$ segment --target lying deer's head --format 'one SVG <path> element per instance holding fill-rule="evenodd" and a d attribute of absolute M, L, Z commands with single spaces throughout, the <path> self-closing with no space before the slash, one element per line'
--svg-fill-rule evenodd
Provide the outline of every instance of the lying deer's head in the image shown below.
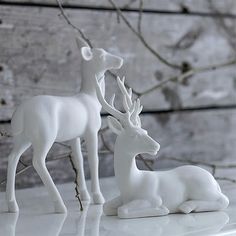
<path fill-rule="evenodd" d="M 98 82 L 96 88 L 98 98 L 103 107 L 108 113 L 113 115 L 108 117 L 108 124 L 111 130 L 118 135 L 117 139 L 117 143 L 124 146 L 124 148 L 128 152 L 134 154 L 134 155 L 142 153 L 146 153 L 154 155 L 159 151 L 160 145 L 148 135 L 147 131 L 141 128 L 141 123 L 139 115 L 142 110 L 142 106 L 140 104 L 140 100 L 132 101 L 132 90 L 130 89 L 127 91 L 124 84 L 124 77 L 122 81 L 118 76 L 117 81 L 118 85 L 122 93 L 123 97 L 123 105 L 125 112 L 123 113 L 118 110 L 114 106 L 114 102 L 115 96 L 114 94 L 109 105 L 106 101 L 102 95 L 101 89 Z"/>
<path fill-rule="evenodd" d="M 88 68 L 94 72 L 97 73 L 99 72 L 104 73 L 108 70 L 113 69 L 120 69 L 123 63 L 123 59 L 122 58 L 109 53 L 104 50 L 105 49 L 99 48 L 91 48 L 84 40 L 77 38 L 76 41 L 81 53 L 83 59 L 82 63 Z"/>

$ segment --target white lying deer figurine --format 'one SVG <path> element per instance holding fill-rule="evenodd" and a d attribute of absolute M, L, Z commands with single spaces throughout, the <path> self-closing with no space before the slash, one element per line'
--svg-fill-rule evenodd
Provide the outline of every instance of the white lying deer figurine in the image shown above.
<path fill-rule="evenodd" d="M 23 152 L 32 145 L 34 153 L 33 156 L 33 165 L 42 180 L 54 202 L 55 212 L 61 213 L 66 212 L 66 208 L 60 195 L 46 167 L 45 162 L 46 157 L 49 150 L 55 141 L 59 142 L 71 140 L 73 155 L 73 161 L 78 173 L 78 182 L 82 200 L 89 200 L 90 198 L 86 186 L 83 168 L 83 161 L 80 144 L 80 138 L 84 138 L 87 146 L 91 178 L 91 186 L 94 204 L 101 204 L 105 201 L 100 190 L 98 175 L 98 137 L 97 133 L 101 126 L 101 120 L 100 116 L 101 106 L 97 98 L 95 86 L 95 76 L 101 78 L 102 89 L 102 93 L 105 94 L 105 88 L 104 73 L 110 69 L 119 69 L 123 62 L 122 58 L 113 55 L 100 48 L 91 48 L 81 40 L 76 41 L 80 48 L 82 59 L 82 79 L 81 88 L 79 93 L 71 97 L 47 96 L 36 96 L 20 105 L 12 116 L 12 129 L 14 145 L 13 149 L 9 156 L 6 193 L 9 212 L 18 212 L 18 206 L 15 197 L 15 174 L 18 161 Z"/>
<path fill-rule="evenodd" d="M 108 124 L 111 130 L 118 135 L 115 143 L 114 156 L 114 165 L 115 175 L 121 195 L 112 200 L 105 203 L 103 208 L 106 215 L 117 215 L 121 218 L 133 218 L 140 217 L 157 216 L 180 212 L 184 213 L 221 210 L 226 208 L 229 203 L 228 199 L 221 191 L 220 187 L 212 175 L 205 170 L 199 167 L 188 165 L 180 167 L 167 171 L 142 171 L 137 168 L 135 158 L 136 154 L 145 153 L 156 155 L 160 147 L 158 143 L 149 136 L 146 130 L 142 129 L 139 117 L 142 108 L 139 100 L 132 102 L 132 91 L 127 91 L 124 85 L 124 79 L 122 82 L 118 77 L 117 81 L 120 89 L 123 95 L 123 105 L 126 113 L 119 112 L 114 106 L 114 95 L 110 104 L 106 102 L 100 88 L 99 84 L 96 86 L 98 98 L 103 107 L 109 114 L 114 115 L 108 117 Z"/>

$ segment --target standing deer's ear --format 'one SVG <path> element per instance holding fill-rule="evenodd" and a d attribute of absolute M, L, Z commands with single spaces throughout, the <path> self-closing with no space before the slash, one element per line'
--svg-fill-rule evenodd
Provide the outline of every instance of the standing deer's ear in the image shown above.
<path fill-rule="evenodd" d="M 113 117 L 112 116 L 108 116 L 107 118 L 108 122 L 108 125 L 111 130 L 116 134 L 119 135 L 123 129 L 123 128 L 119 121 Z"/>
<path fill-rule="evenodd" d="M 84 60 L 88 61 L 92 59 L 93 55 L 90 47 L 82 47 L 81 50 L 81 54 Z"/>
<path fill-rule="evenodd" d="M 89 47 L 88 43 L 80 37 L 76 37 L 75 40 L 76 38 L 76 43 L 79 49 L 81 49 L 83 47 Z"/>

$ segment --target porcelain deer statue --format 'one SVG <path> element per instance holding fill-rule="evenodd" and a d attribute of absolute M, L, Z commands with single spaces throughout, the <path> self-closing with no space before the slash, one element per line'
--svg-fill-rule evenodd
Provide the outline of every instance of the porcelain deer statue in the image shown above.
<path fill-rule="evenodd" d="M 101 204 L 105 201 L 100 190 L 98 174 L 98 156 L 97 152 L 98 146 L 98 140 L 97 133 L 101 126 L 101 120 L 100 116 L 101 106 L 97 98 L 95 84 L 95 76 L 99 77 L 102 88 L 102 94 L 105 94 L 105 88 L 104 73 L 110 69 L 118 69 L 122 66 L 123 60 L 119 57 L 111 54 L 100 48 L 91 48 L 82 40 L 78 39 L 77 43 L 80 48 L 82 59 L 81 69 L 82 75 L 82 79 L 81 88 L 79 93 L 71 97 L 47 96 L 37 96 L 22 103 L 16 110 L 13 115 L 11 124 L 13 136 L 14 146 L 12 151 L 9 156 L 9 161 L 7 175 L 7 181 L 6 194 L 9 212 L 18 212 L 18 207 L 15 196 L 15 175 L 17 164 L 22 153 L 32 145 L 33 149 L 33 166 L 39 175 L 47 189 L 54 203 L 55 212 L 61 213 L 66 212 L 66 208 L 60 195 L 45 165 L 45 160 L 48 152 L 54 142 L 70 141 L 72 147 L 73 157 L 73 161 L 78 173 L 78 182 L 82 200 L 89 200 L 90 198 L 86 186 L 84 175 L 80 139 L 85 139 L 88 153 L 88 159 L 90 168 L 92 196 L 95 204 Z"/>
<path fill-rule="evenodd" d="M 142 108 L 139 100 L 132 102 L 132 90 L 127 91 L 124 85 L 124 79 L 122 82 L 118 77 L 117 82 L 123 95 L 123 104 L 125 112 L 121 112 L 114 107 L 114 95 L 110 103 L 105 100 L 98 82 L 96 87 L 98 98 L 103 107 L 108 113 L 113 115 L 108 117 L 108 124 L 110 128 L 117 136 L 114 151 L 114 165 L 115 175 L 120 192 L 120 196 L 105 203 L 103 208 L 105 215 L 117 215 L 121 218 L 131 218 L 166 215 L 170 213 L 175 213 L 180 212 L 184 213 L 223 210 L 228 206 L 229 202 L 228 198 L 222 193 L 219 185 L 211 174 L 200 167 L 188 165 L 165 171 L 142 171 L 137 168 L 135 158 L 136 154 L 146 153 L 156 155 L 160 147 L 160 145 L 148 135 L 147 131 L 141 128 L 141 123 L 139 117 Z"/>

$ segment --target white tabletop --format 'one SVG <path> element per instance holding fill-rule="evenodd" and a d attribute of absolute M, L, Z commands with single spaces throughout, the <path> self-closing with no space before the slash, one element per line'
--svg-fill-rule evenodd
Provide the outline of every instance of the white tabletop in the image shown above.
<path fill-rule="evenodd" d="M 0 193 L 0 236 L 55 236 L 59 235 L 72 236 L 82 236 L 86 235 L 95 236 L 102 236 L 107 235 L 118 236 L 157 236 L 161 235 L 165 236 L 200 235 L 198 236 L 209 235 L 236 235 L 236 184 L 225 184 L 222 189 L 230 199 L 230 207 L 224 212 L 194 213 L 186 215 L 182 214 L 175 214 L 166 216 L 146 218 L 122 220 L 115 217 L 108 217 L 103 215 L 101 206 L 96 205 L 86 206 L 83 212 L 80 212 L 78 202 L 74 197 L 74 184 L 64 184 L 57 187 L 62 195 L 68 210 L 68 214 L 52 214 L 52 204 L 44 187 L 20 190 L 16 192 L 21 214 L 6 213 L 5 193 Z M 118 191 L 115 184 L 114 178 L 101 179 L 101 187 L 106 199 L 109 199 L 116 195 Z"/>

